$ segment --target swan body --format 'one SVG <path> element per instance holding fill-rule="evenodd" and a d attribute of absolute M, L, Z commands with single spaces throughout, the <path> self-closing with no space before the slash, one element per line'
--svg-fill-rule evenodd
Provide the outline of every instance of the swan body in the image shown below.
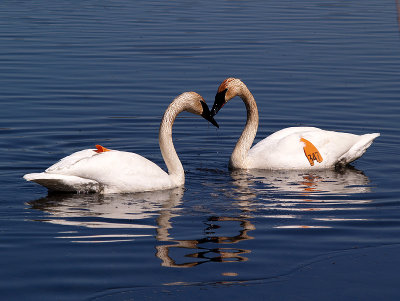
<path fill-rule="evenodd" d="M 51 166 L 42 173 L 35 173 L 24 175 L 25 180 L 33 181 L 52 190 L 74 192 L 98 192 L 103 190 L 104 193 L 114 193 L 135 192 L 168 189 L 174 187 L 180 186 L 179 179 L 176 181 L 171 177 L 157 165 L 151 161 L 135 153 L 113 150 L 98 153 L 92 149 L 86 149 L 74 153 L 62 159 L 57 163 Z"/>
<path fill-rule="evenodd" d="M 228 78 L 220 84 L 211 113 L 212 117 L 231 99 L 237 96 L 241 97 L 246 106 L 247 114 L 247 122 L 230 158 L 229 167 L 233 169 L 269 169 L 273 170 L 286 169 L 323 169 L 332 168 L 338 165 L 345 165 L 357 159 L 363 155 L 374 139 L 380 135 L 379 133 L 360 135 L 332 131 L 328 131 L 313 127 L 294 127 L 286 128 L 272 134 L 259 142 L 251 148 L 253 142 L 257 132 L 258 124 L 258 109 L 254 98 L 244 83 L 238 79 L 232 78 Z"/>
<path fill-rule="evenodd" d="M 276 132 L 259 142 L 249 150 L 246 162 L 247 168 L 270 169 L 321 169 L 330 168 L 339 165 L 345 165 L 355 160 L 361 156 L 379 134 L 366 134 L 361 136 L 347 133 L 328 131 L 313 127 L 289 127 Z M 303 138 L 313 143 L 322 158 L 321 162 L 314 161 L 312 166 L 304 151 L 305 143 L 300 140 Z"/>
<path fill-rule="evenodd" d="M 178 157 L 172 142 L 172 126 L 177 115 L 184 110 L 201 116 L 218 126 L 212 117 L 204 100 L 200 95 L 194 92 L 185 92 L 174 99 L 165 112 L 160 126 L 159 135 L 160 150 L 168 169 L 168 173 L 151 161 L 142 156 L 135 153 L 107 149 L 97 145 L 97 150 L 87 149 L 76 152 L 64 158 L 41 173 L 34 173 L 23 175 L 26 180 L 35 182 L 53 191 L 82 192 L 117 193 L 129 193 L 170 189 L 184 185 L 185 180 L 183 167 Z"/>

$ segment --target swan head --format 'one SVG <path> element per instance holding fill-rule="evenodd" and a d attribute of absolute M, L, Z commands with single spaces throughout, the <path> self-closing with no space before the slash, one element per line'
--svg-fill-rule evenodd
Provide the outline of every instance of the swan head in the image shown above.
<path fill-rule="evenodd" d="M 210 122 L 219 129 L 219 127 L 218 123 L 215 120 L 202 96 L 195 92 L 186 92 L 182 94 L 181 95 L 182 98 L 187 99 L 186 103 L 187 103 L 185 110 L 191 113 L 202 116 L 205 119 Z"/>
<path fill-rule="evenodd" d="M 214 104 L 211 111 L 211 116 L 215 116 L 222 107 L 230 100 L 236 96 L 241 95 L 241 83 L 242 83 L 239 79 L 233 78 L 226 78 L 220 85 L 216 94 Z"/>

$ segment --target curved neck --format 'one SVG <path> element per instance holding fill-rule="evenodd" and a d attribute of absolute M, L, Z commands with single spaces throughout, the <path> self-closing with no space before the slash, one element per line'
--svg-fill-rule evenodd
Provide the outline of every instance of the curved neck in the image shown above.
<path fill-rule="evenodd" d="M 247 113 L 247 119 L 245 127 L 240 137 L 237 142 L 230 159 L 229 166 L 233 168 L 248 168 L 247 161 L 248 153 L 251 147 L 256 135 L 258 127 L 259 119 L 257 105 L 253 96 L 244 83 L 240 82 L 240 91 L 237 95 L 242 99 L 246 107 Z"/>
<path fill-rule="evenodd" d="M 183 111 L 183 108 L 179 101 L 173 101 L 169 106 L 165 112 L 162 119 L 160 126 L 159 133 L 159 144 L 162 155 L 168 170 L 169 175 L 172 179 L 172 181 L 178 185 L 183 185 L 185 180 L 183 167 L 176 152 L 175 148 L 173 144 L 172 135 L 172 126 L 174 122 L 177 115 Z"/>

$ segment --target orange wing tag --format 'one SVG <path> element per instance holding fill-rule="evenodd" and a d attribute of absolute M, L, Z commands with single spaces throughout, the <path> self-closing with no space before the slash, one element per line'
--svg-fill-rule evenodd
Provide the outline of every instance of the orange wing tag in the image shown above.
<path fill-rule="evenodd" d="M 315 160 L 319 163 L 320 163 L 324 160 L 323 159 L 317 148 L 309 141 L 304 138 L 301 138 L 300 141 L 304 143 L 305 143 L 304 150 L 305 155 L 307 158 L 311 166 L 314 166 L 314 162 Z"/>
<path fill-rule="evenodd" d="M 108 151 L 110 151 L 110 150 L 100 145 L 96 145 L 97 150 L 95 150 L 95 152 L 100 153 Z"/>

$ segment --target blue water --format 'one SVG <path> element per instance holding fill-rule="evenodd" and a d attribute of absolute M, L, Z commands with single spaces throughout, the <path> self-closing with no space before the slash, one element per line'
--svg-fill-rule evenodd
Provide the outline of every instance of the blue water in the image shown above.
<path fill-rule="evenodd" d="M 5 1 L 0 2 L 0 184 L 0 293 L 8 300 L 208 300 L 212 297 L 224 300 L 378 300 L 397 300 L 400 296 L 398 285 L 400 238 L 400 142 L 400 42 L 398 1 L 177 1 Z M 381 135 L 361 158 L 344 170 L 313 172 L 231 172 L 226 168 L 230 154 L 245 124 L 245 107 L 239 98 L 231 101 L 216 117 L 221 129 L 216 129 L 202 119 L 186 113 L 179 116 L 173 128 L 174 143 L 186 173 L 186 187 L 170 191 L 125 195 L 48 195 L 46 189 L 21 179 L 25 173 L 40 172 L 67 154 L 99 144 L 109 148 L 136 152 L 164 167 L 158 144 L 158 129 L 161 116 L 172 99 L 184 91 L 197 91 L 212 105 L 219 84 L 229 76 L 242 78 L 255 97 L 260 113 L 260 124 L 255 143 L 280 128 L 292 126 L 311 126 L 359 134 L 379 131 Z"/>

